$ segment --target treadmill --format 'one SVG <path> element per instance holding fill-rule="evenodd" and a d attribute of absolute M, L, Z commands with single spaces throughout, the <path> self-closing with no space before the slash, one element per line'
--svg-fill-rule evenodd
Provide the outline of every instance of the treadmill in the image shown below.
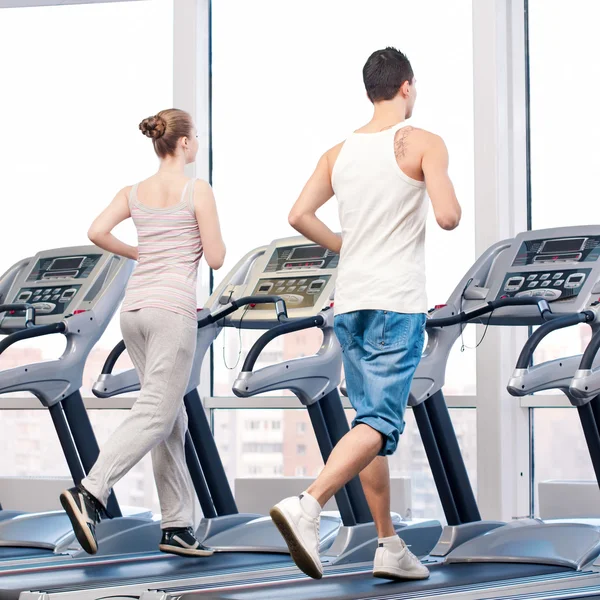
<path fill-rule="evenodd" d="M 90 352 L 105 330 L 120 303 L 133 268 L 133 261 L 121 258 L 90 245 L 46 250 L 16 263 L 0 279 L 0 333 L 6 336 L 0 343 L 0 354 L 18 341 L 59 333 L 66 337 L 66 349 L 60 358 L 0 371 L 0 394 L 26 391 L 36 396 L 49 411 L 74 483 L 79 483 L 98 457 L 98 445 L 80 393 L 84 366 Z M 30 514 L 5 510 L 0 512 L 0 564 L 7 565 L 13 560 L 62 560 L 84 553 L 76 541 L 68 518 L 62 510 Z M 117 535 L 152 519 L 152 513 L 135 509 L 129 517 L 123 517 L 115 496 L 111 493 L 107 508 L 117 518 L 99 528 L 97 533 L 108 553 L 114 551 Z"/>
<path fill-rule="evenodd" d="M 307 406 L 324 459 L 348 428 L 337 389 L 341 372 L 341 351 L 332 330 L 332 312 L 330 308 L 338 257 L 299 236 L 272 241 L 270 245 L 255 249 L 242 258 L 216 290 L 198 316 L 198 344 L 193 371 L 185 398 L 192 444 L 185 450 L 194 456 L 196 478 L 203 482 L 204 493 L 199 495 L 204 515 L 197 534 L 206 544 L 217 548 L 215 555 L 205 559 L 174 557 L 159 553 L 93 558 L 55 567 L 52 571 L 42 568 L 0 570 L 0 598 L 76 598 L 80 600 L 103 598 L 135 598 L 150 588 L 160 586 L 211 584 L 299 573 L 289 557 L 287 548 L 269 517 L 239 515 L 197 391 L 201 364 L 206 352 L 222 327 L 239 327 L 268 330 L 261 338 L 261 344 L 287 332 L 318 326 L 323 330 L 324 343 L 318 354 L 266 368 L 247 376 L 241 396 L 247 396 L 273 389 L 292 389 Z M 321 546 L 327 562 L 339 564 L 353 563 L 368 544 L 368 555 L 373 554 L 376 536 L 360 484 L 358 478 L 337 495 L 343 526 L 338 516 L 326 515 L 323 521 Z M 121 342 L 111 353 L 94 388 L 96 395 L 103 397 L 140 388 L 134 370 L 112 375 L 113 366 L 125 347 Z M 397 518 L 397 526 L 403 536 L 427 553 L 439 538 L 441 527 L 438 522 L 403 523 Z M 305 263 L 307 253 L 320 255 L 307 267 Z M 257 354 L 246 358 L 246 364 L 254 364 Z M 299 256 L 303 257 L 301 268 L 293 263 Z M 301 271 L 290 276 L 291 269 Z"/>
<path fill-rule="evenodd" d="M 583 392 L 595 395 L 579 413 L 596 470 L 600 447 L 598 400 L 600 371 L 594 360 L 600 346 L 597 311 L 600 301 L 600 225 L 529 231 L 491 246 L 466 273 L 444 307 L 432 312 L 427 324 L 428 342 L 412 385 L 410 402 L 415 414 L 446 515 L 459 523 L 447 526 L 430 557 L 431 578 L 424 581 L 386 581 L 373 579 L 370 566 L 351 569 L 326 568 L 323 580 L 315 581 L 299 575 L 275 578 L 263 583 L 237 581 L 217 588 L 158 589 L 141 597 L 145 600 L 168 599 L 273 600 L 287 595 L 297 600 L 332 597 L 346 600 L 364 598 L 507 598 L 600 598 L 600 527 L 582 523 L 544 522 L 537 519 L 520 519 L 507 524 L 481 521 L 459 485 L 462 466 L 452 448 L 458 448 L 452 430 L 444 426 L 441 392 L 448 355 L 465 322 L 494 326 L 540 326 L 525 345 L 508 386 L 511 393 L 528 389 L 535 392 L 536 385 L 568 389 L 571 398 L 582 400 Z M 550 331 L 577 323 L 588 323 L 596 332 L 577 372 L 578 357 L 565 364 L 565 359 L 558 359 L 557 364 L 530 366 L 531 356 L 540 340 Z M 542 372 L 550 381 L 542 384 Z"/>

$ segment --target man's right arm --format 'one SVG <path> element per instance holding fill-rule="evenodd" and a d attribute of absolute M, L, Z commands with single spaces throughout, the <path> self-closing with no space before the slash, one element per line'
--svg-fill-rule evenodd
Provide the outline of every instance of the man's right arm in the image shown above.
<path fill-rule="evenodd" d="M 442 229 L 451 230 L 458 226 L 461 216 L 461 208 L 458 202 L 453 185 L 448 174 L 448 168 L 449 160 L 448 151 L 441 137 L 433 135 L 432 140 L 425 151 L 422 160 L 422 169 L 424 174 L 427 191 L 431 201 L 437 223 Z"/>

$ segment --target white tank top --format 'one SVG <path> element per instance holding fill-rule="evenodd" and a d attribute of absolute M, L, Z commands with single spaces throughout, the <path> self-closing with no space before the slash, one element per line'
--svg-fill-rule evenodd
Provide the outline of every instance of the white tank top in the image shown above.
<path fill-rule="evenodd" d="M 345 141 L 332 171 L 332 184 L 338 203 L 343 240 L 335 292 L 335 315 L 358 310 L 386 310 L 402 313 L 426 313 L 427 309 L 424 244 L 428 203 L 425 196 L 425 183 L 408 177 L 398 166 L 395 155 L 394 142 L 396 132 L 407 124 L 401 123 L 385 131 L 370 134 L 354 133 Z"/>

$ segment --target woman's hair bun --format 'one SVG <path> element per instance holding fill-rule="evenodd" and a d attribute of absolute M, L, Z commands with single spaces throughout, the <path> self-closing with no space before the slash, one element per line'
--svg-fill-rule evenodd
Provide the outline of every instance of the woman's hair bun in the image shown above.
<path fill-rule="evenodd" d="M 139 124 L 139 128 L 145 136 L 155 140 L 161 138 L 165 133 L 167 126 L 166 121 L 159 114 L 145 119 Z"/>

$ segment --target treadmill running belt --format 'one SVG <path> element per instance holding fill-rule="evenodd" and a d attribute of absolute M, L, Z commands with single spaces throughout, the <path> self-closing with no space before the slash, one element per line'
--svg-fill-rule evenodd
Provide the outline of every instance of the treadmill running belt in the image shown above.
<path fill-rule="evenodd" d="M 430 567 L 431 575 L 428 580 L 395 582 L 374 578 L 370 572 L 366 573 L 325 577 L 318 581 L 305 578 L 276 585 L 270 584 L 255 586 L 250 589 L 228 589 L 198 592 L 190 592 L 181 596 L 181 600 L 229 600 L 280 600 L 284 598 L 296 600 L 313 600 L 317 598 L 334 598 L 338 600 L 361 600 L 375 596 L 379 598 L 394 594 L 393 598 L 401 599 L 406 594 L 422 593 L 436 589 L 490 582 L 502 580 L 553 574 L 571 570 L 562 567 L 528 564 L 494 563 L 435 565 Z"/>
<path fill-rule="evenodd" d="M 39 548 L 4 546 L 3 546 L 0 549 L 0 560 L 24 558 L 51 557 L 55 556 L 51 550 Z"/>
<path fill-rule="evenodd" d="M 220 570 L 243 570 L 266 566 L 279 567 L 290 563 L 289 555 L 264 553 L 224 553 L 215 553 L 212 557 L 196 558 L 185 558 L 161 554 L 151 558 L 142 559 L 121 564 L 113 561 L 92 561 L 88 564 L 75 565 L 57 569 L 26 569 L 13 571 L 0 577 L 0 600 L 18 600 L 21 591 L 58 591 L 71 588 L 90 588 L 119 583 L 126 583 L 130 580 L 137 581 L 158 581 L 211 574 Z"/>

